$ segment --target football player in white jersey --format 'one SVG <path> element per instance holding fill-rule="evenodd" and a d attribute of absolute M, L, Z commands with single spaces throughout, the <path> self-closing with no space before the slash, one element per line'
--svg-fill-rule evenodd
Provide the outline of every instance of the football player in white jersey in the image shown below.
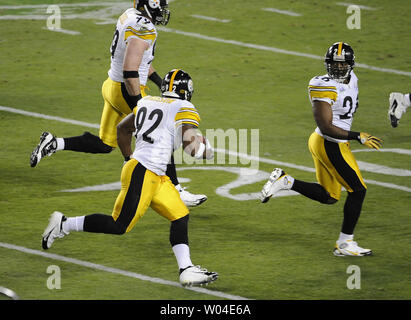
<path fill-rule="evenodd" d="M 344 207 L 341 231 L 333 252 L 337 256 L 366 256 L 372 253 L 370 249 L 361 248 L 354 240 L 354 229 L 360 215 L 367 188 L 355 159 L 351 151 L 349 140 L 355 140 L 370 148 L 380 149 L 382 140 L 364 132 L 357 132 L 351 131 L 353 118 L 358 106 L 358 80 L 353 70 L 355 62 L 354 51 L 347 43 L 338 42 L 330 46 L 325 55 L 326 75 L 314 77 L 309 83 L 308 91 L 314 117 L 317 127 L 307 142 L 315 164 L 317 183 L 311 183 L 298 180 L 287 174 L 280 168 L 274 169 L 261 192 L 261 200 L 264 204 L 281 190 L 293 190 L 311 199 L 324 204 L 334 204 L 340 199 L 342 185 L 348 193 Z"/>
<path fill-rule="evenodd" d="M 388 117 L 393 128 L 397 127 L 402 116 L 411 105 L 411 93 L 404 94 L 399 92 L 391 92 L 389 98 L 389 99 Z"/>
<path fill-rule="evenodd" d="M 188 237 L 188 230 L 189 210 L 181 199 L 177 191 L 166 174 L 167 165 L 175 148 L 183 144 L 184 151 L 196 158 L 212 159 L 213 155 L 213 150 L 206 138 L 200 135 L 197 130 L 200 120 L 199 112 L 190 101 L 193 91 L 193 85 L 191 77 L 181 69 L 173 69 L 165 76 L 162 87 L 162 97 L 148 96 L 141 99 L 131 113 L 120 122 L 117 127 L 117 139 L 119 147 L 126 160 L 121 173 L 121 190 L 118 195 L 111 215 L 97 214 L 67 218 L 60 212 L 54 212 L 51 216 L 49 224 L 43 233 L 42 242 L 43 249 L 49 249 L 56 238 L 61 238 L 73 231 L 82 231 L 120 235 L 129 232 L 143 215 L 149 207 L 171 222 L 169 239 L 179 267 L 179 279 L 182 285 L 196 285 L 208 283 L 217 279 L 218 274 L 194 265 L 191 261 Z M 133 132 L 136 138 L 134 153 L 131 144 Z"/>
<path fill-rule="evenodd" d="M 147 80 L 151 79 L 160 89 L 162 80 L 152 66 L 157 38 L 157 31 L 155 25 L 161 24 L 166 25 L 169 20 L 170 14 L 167 0 L 135 0 L 133 8 L 127 9 L 118 19 L 111 46 L 110 45 L 111 64 L 107 80 L 103 83 L 102 92 L 104 103 L 100 124 L 99 137 L 87 132 L 80 136 L 59 138 L 48 132 L 43 132 L 39 143 L 32 153 L 30 159 L 31 167 L 35 167 L 43 157 L 51 155 L 60 150 L 68 150 L 89 153 L 110 153 L 117 145 L 117 125 L 126 115 L 130 114 L 140 98 L 146 95 Z M 187 191 L 179 184 L 173 158 L 172 156 L 167 173 L 186 204 L 190 206 L 196 206 L 207 200 L 206 196 L 201 194 L 195 195 Z"/>

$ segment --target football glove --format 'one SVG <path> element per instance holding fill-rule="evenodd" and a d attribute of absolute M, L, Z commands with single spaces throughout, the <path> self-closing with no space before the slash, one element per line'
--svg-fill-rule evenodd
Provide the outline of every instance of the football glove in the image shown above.
<path fill-rule="evenodd" d="M 362 144 L 370 148 L 379 149 L 382 147 L 382 141 L 381 139 L 364 132 L 361 132 L 359 136 L 359 137 L 358 141 Z"/>

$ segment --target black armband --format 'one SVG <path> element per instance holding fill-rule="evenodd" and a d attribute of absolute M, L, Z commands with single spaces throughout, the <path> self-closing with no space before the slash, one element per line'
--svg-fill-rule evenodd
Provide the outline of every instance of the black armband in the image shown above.
<path fill-rule="evenodd" d="M 153 82 L 161 89 L 162 79 L 158 74 L 157 72 L 153 72 L 149 77 L 149 79 Z"/>
<path fill-rule="evenodd" d="M 131 78 L 139 78 L 139 72 L 137 71 L 123 71 L 123 77 L 124 79 Z"/>
<path fill-rule="evenodd" d="M 136 96 L 129 96 L 130 102 L 132 104 L 133 108 L 137 105 L 137 102 L 143 97 L 141 96 L 143 95 L 139 94 Z"/>
<path fill-rule="evenodd" d="M 356 132 L 350 131 L 348 133 L 348 140 L 355 140 L 360 141 L 360 132 Z"/>

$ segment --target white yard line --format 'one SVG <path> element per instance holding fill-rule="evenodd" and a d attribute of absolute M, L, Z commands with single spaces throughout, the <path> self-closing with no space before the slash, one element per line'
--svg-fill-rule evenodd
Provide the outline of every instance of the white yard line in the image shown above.
<path fill-rule="evenodd" d="M 196 287 L 188 287 L 186 288 L 182 287 L 180 283 L 162 279 L 160 278 L 152 277 L 125 270 L 123 270 L 94 263 L 64 256 L 60 255 L 32 249 L 7 243 L 0 242 L 0 247 L 8 249 L 14 250 L 28 254 L 39 256 L 46 258 L 73 264 L 93 269 L 111 273 L 129 277 L 158 284 L 172 286 L 177 287 L 183 289 L 194 291 L 200 293 L 231 300 L 250 300 L 240 296 L 228 294 L 218 291 L 209 290 L 204 288 Z"/>
<path fill-rule="evenodd" d="M 345 7 L 352 6 L 356 6 L 360 8 L 360 9 L 372 11 L 378 10 L 378 8 L 371 7 L 362 5 L 360 5 L 352 3 L 341 2 L 337 2 L 336 4 L 342 6 L 347 6 Z"/>
<path fill-rule="evenodd" d="M 81 35 L 81 32 L 59 28 L 51 29 L 44 27 L 43 29 L 54 32 L 65 33 L 63 34 L 77 35 Z"/>
<path fill-rule="evenodd" d="M 132 7 L 132 2 L 130 1 L 125 1 L 121 2 L 95 2 L 79 3 L 63 4 L 65 3 L 58 4 L 58 3 L 53 5 L 57 5 L 60 7 L 99 7 L 104 6 L 123 5 L 127 5 L 131 7 Z M 39 4 L 37 5 L 4 5 L 0 6 L 0 9 L 6 10 L 6 9 L 10 10 L 27 9 L 33 9 L 46 8 L 53 4 Z"/>
<path fill-rule="evenodd" d="M 360 152 L 384 152 L 395 153 L 400 154 L 411 155 L 411 150 L 406 149 L 392 148 L 383 148 L 378 150 L 374 149 L 359 149 L 353 150 L 351 151 L 356 153 Z"/>
<path fill-rule="evenodd" d="M 275 47 L 254 44 L 233 40 L 225 39 L 204 35 L 197 33 L 189 32 L 163 27 L 156 28 L 163 31 L 200 39 L 228 44 L 255 49 L 290 55 L 303 57 L 318 60 L 323 60 L 323 56 L 321 56 L 283 49 Z M 112 21 L 112 17 L 114 13 L 129 6 L 128 2 L 96 2 L 94 3 L 60 4 L 61 7 L 74 7 L 78 6 L 89 7 L 95 6 L 100 7 L 108 7 L 105 9 L 82 13 L 77 13 L 66 15 L 62 15 L 62 19 L 101 19 L 97 24 L 105 24 Z M 356 63 L 356 67 L 381 72 L 407 76 L 411 76 L 411 72 L 387 68 L 377 67 L 362 63 Z M 0 20 L 15 20 L 22 19 L 45 20 L 50 16 L 46 15 L 31 14 L 29 15 L 14 15 L 0 16 Z M 47 8 L 49 4 L 40 4 L 38 5 L 4 6 L 0 6 L 0 9 L 43 8 Z M 363 6 L 358 6 L 361 8 L 370 10 L 374 8 Z M 345 6 L 350 5 L 349 3 L 339 2 L 339 4 Z"/>
<path fill-rule="evenodd" d="M 249 161 L 257 161 L 261 163 L 264 163 L 296 169 L 308 172 L 315 172 L 315 169 L 310 167 L 295 164 L 271 159 L 262 157 L 258 157 L 234 151 L 223 149 L 215 149 L 215 152 L 223 153 L 229 155 L 233 155 Z M 0 111 L 4 111 L 34 117 L 57 121 L 82 126 L 94 128 L 99 128 L 99 124 L 94 124 L 81 121 L 74 120 L 53 116 L 32 112 L 22 110 L 3 106 L 0 106 Z M 372 180 L 365 179 L 364 181 L 369 184 L 377 185 L 388 188 L 393 189 L 399 190 L 407 192 L 411 192 L 411 188 L 404 186 Z M 366 167 L 360 167 L 361 170 L 367 171 L 374 172 L 372 169 L 376 166 L 372 164 L 368 165 L 367 163 L 357 161 Z M 392 172 L 394 173 L 401 170 L 396 169 Z M 399 149 L 393 149 L 397 154 Z M 383 166 L 384 170 L 388 170 L 390 169 Z M 404 151 L 403 153 L 407 154 L 408 151 Z M 407 175 L 408 170 L 405 174 Z"/>
<path fill-rule="evenodd" d="M 231 22 L 231 20 L 225 19 L 220 19 L 213 17 L 206 16 L 194 14 L 192 14 L 191 17 L 192 17 L 205 20 L 218 22 L 225 23 Z"/>
<path fill-rule="evenodd" d="M 189 32 L 169 28 L 165 27 L 158 27 L 157 29 L 161 31 L 178 34 L 199 39 L 211 41 L 243 47 L 260 50 L 302 57 L 318 60 L 323 60 L 325 57 L 321 56 L 294 51 L 282 49 L 280 48 L 262 45 L 252 44 L 240 41 L 223 39 L 215 37 L 205 35 L 197 33 Z M 361 63 L 356 63 L 356 67 L 387 73 L 397 74 L 398 75 L 411 76 L 411 72 L 387 68 L 376 67 Z"/>
<path fill-rule="evenodd" d="M 292 16 L 297 16 L 295 17 L 301 16 L 301 14 L 294 12 L 286 10 L 282 10 L 274 8 L 263 8 L 260 10 L 271 12 L 287 15 Z"/>
<path fill-rule="evenodd" d="M 3 106 L 0 106 L 0 110 L 3 111 L 20 114 L 23 115 L 33 117 L 40 118 L 48 120 L 52 120 L 67 123 L 86 127 L 97 128 L 97 129 L 100 127 L 99 124 L 93 124 L 81 121 L 74 120 L 53 116 L 51 116 L 34 112 L 27 111 Z"/>

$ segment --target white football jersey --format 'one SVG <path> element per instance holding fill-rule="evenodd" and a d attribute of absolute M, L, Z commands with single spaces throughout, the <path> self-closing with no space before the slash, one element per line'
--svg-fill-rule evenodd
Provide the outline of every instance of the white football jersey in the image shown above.
<path fill-rule="evenodd" d="M 350 131 L 353 120 L 353 116 L 358 106 L 358 79 L 352 70 L 349 83 L 346 84 L 338 82 L 332 79 L 327 75 L 319 76 L 315 77 L 310 80 L 308 88 L 309 98 L 312 104 L 316 100 L 324 101 L 328 103 L 332 106 L 333 117 L 332 124 L 335 126 L 345 130 Z M 322 134 L 318 126 L 315 131 L 329 141 L 338 142 L 346 142 L 347 140 L 336 139 Z"/>
<path fill-rule="evenodd" d="M 191 124 L 198 128 L 200 120 L 199 114 L 193 104 L 186 100 L 166 98 L 154 96 L 146 96 L 138 101 L 137 107 L 133 111 L 135 118 L 136 134 L 135 132 L 136 141 L 135 148 L 132 157 L 139 161 L 145 167 L 158 175 L 165 175 L 166 169 L 171 157 L 173 151 L 180 146 L 182 142 L 181 131 L 182 124 Z"/>
<path fill-rule="evenodd" d="M 149 48 L 145 51 L 139 68 L 140 84 L 146 86 L 150 65 L 154 58 L 154 53 L 157 36 L 157 31 L 153 23 L 147 18 L 143 16 L 134 8 L 129 8 L 119 18 L 117 22 L 116 29 L 111 47 L 111 67 L 108 73 L 109 77 L 114 81 L 119 82 L 124 82 L 123 73 L 123 63 L 127 44 L 130 39 L 136 38 L 141 39 L 149 44 Z"/>

